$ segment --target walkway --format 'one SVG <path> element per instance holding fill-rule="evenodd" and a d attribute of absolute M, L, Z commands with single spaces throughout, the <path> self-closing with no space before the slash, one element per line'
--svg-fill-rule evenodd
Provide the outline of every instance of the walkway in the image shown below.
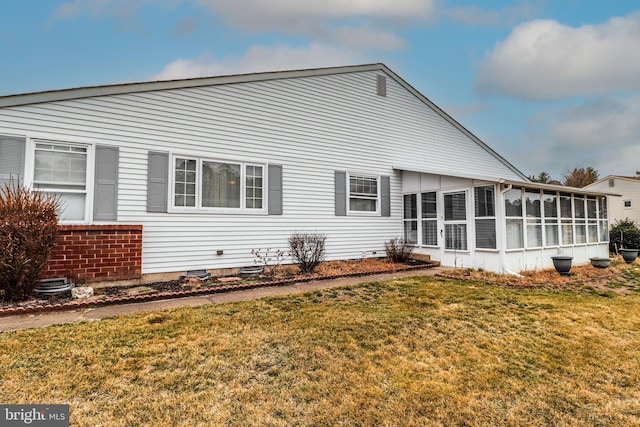
<path fill-rule="evenodd" d="M 368 276 L 353 277 L 325 280 L 318 280 L 302 283 L 295 283 L 290 285 L 258 288 L 192 297 L 178 298 L 147 302 L 118 305 L 113 305 L 87 309 L 55 312 L 31 315 L 19 315 L 0 318 L 0 331 L 10 331 L 64 324 L 83 321 L 96 321 L 104 318 L 134 313 L 189 306 L 198 306 L 208 304 L 218 304 L 257 299 L 270 296 L 281 295 L 286 295 L 375 281 L 386 281 L 405 277 L 426 276 L 432 276 L 441 271 L 440 267 L 435 267 L 422 270 L 379 274 Z"/>

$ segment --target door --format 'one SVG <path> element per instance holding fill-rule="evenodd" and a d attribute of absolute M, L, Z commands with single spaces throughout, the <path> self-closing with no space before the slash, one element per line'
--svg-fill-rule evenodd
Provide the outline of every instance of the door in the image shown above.
<path fill-rule="evenodd" d="M 440 226 L 440 244 L 442 253 L 441 260 L 442 265 L 447 266 L 464 267 L 464 263 L 471 265 L 467 262 L 469 254 L 468 223 L 468 193 L 466 190 L 442 192 L 442 220 Z"/>

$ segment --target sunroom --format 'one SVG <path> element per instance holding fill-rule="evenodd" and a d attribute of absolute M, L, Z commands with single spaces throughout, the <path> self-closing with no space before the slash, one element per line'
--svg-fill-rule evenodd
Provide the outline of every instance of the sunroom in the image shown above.
<path fill-rule="evenodd" d="M 591 257 L 608 257 L 608 221 L 607 210 L 609 194 L 568 187 L 499 179 L 469 178 L 405 171 L 403 173 L 403 208 L 404 238 L 415 245 L 415 252 L 425 254 L 449 267 L 483 269 L 496 272 L 509 273 L 553 267 L 551 256 L 560 254 L 572 256 L 575 264 L 586 264 Z"/>

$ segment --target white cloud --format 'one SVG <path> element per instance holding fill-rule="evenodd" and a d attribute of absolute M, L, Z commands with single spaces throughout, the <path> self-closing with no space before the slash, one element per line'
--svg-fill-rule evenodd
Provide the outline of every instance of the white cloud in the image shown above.
<path fill-rule="evenodd" d="M 529 124 L 530 130 L 526 143 L 520 152 L 514 154 L 514 159 L 526 159 L 527 173 L 536 174 L 541 171 L 547 171 L 557 178 L 574 167 L 592 166 L 599 170 L 601 176 L 612 174 L 633 175 L 640 167 L 640 144 L 637 139 L 640 134 L 640 95 L 601 98 L 581 105 L 551 110 L 533 117 Z"/>
<path fill-rule="evenodd" d="M 390 32 L 367 27 L 353 28 L 343 27 L 330 32 L 327 36 L 328 41 L 332 42 L 338 45 L 364 49 L 371 48 L 375 48 L 379 50 L 396 50 L 406 48 L 407 42 Z"/>
<path fill-rule="evenodd" d="M 75 0 L 61 4 L 55 9 L 50 18 L 50 22 L 73 19 L 86 15 L 95 19 L 112 18 L 121 26 L 142 28 L 141 23 L 134 22 L 141 9 L 148 6 L 172 8 L 181 3 L 188 3 L 203 7 L 230 26 L 252 33 L 272 32 L 304 37 L 308 40 L 320 43 L 338 43 L 342 46 L 362 49 L 397 50 L 406 47 L 407 42 L 393 33 L 396 29 L 427 20 L 434 15 L 434 0 L 343 0 L 155 0 Z M 178 28 L 179 35 L 184 32 L 182 28 Z"/>
<path fill-rule="evenodd" d="M 233 24 L 246 30 L 279 28 L 284 24 L 295 25 L 295 21 L 308 19 L 323 20 L 330 20 L 360 17 L 387 19 L 426 19 L 433 13 L 433 0 L 396 0 L 392 2 L 385 0 L 249 0 L 242 1 L 232 0 L 198 0 L 198 3 L 209 8 L 223 16 Z"/>
<path fill-rule="evenodd" d="M 455 7 L 451 9 L 445 9 L 442 14 L 455 22 L 459 22 L 471 26 L 485 26 L 490 27 L 512 25 L 520 22 L 525 19 L 531 19 L 533 16 L 537 7 L 526 1 L 513 5 L 507 5 L 501 10 L 484 10 L 477 6 L 467 6 Z"/>
<path fill-rule="evenodd" d="M 136 16 L 141 8 L 148 5 L 154 5 L 166 8 L 173 8 L 179 3 L 185 0 L 75 0 L 73 1 L 60 4 L 52 13 L 49 20 L 51 22 L 76 19 L 82 15 L 87 14 L 95 19 L 107 17 L 111 18 L 122 24 L 126 23 Z"/>
<path fill-rule="evenodd" d="M 274 31 L 279 33 L 302 36 L 319 43 L 338 43 L 343 46 L 364 49 L 395 50 L 405 48 L 406 41 L 393 34 L 393 30 L 427 20 L 434 15 L 434 0 L 397 0 L 392 2 L 384 0 L 247 0 L 240 2 L 236 0 L 198 0 L 198 4 L 211 10 L 231 26 L 253 33 Z"/>
<path fill-rule="evenodd" d="M 616 91 L 640 89 L 640 57 L 637 53 L 640 49 L 640 12 L 623 17 L 615 17 L 600 25 L 586 25 L 576 28 L 566 26 L 552 20 L 537 20 L 520 25 L 514 29 L 507 39 L 498 43 L 485 59 L 480 68 L 477 80 L 478 88 L 484 92 L 501 93 L 522 99 L 556 99 L 578 95 L 595 94 Z"/>
<path fill-rule="evenodd" d="M 240 58 L 231 57 L 220 60 L 204 55 L 194 59 L 179 59 L 165 66 L 162 72 L 151 78 L 155 80 L 166 80 L 241 73 L 245 73 L 336 66 L 366 62 L 365 56 L 352 50 L 317 44 L 312 44 L 307 47 L 295 48 L 284 46 L 255 46 L 251 48 Z"/>

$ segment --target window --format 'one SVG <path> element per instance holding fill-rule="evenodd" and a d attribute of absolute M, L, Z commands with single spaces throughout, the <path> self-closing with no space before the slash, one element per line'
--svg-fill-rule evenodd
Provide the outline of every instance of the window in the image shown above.
<path fill-rule="evenodd" d="M 573 238 L 573 221 L 572 198 L 570 194 L 560 193 L 560 204 L 561 226 L 561 245 L 571 245 L 574 243 Z"/>
<path fill-rule="evenodd" d="M 586 198 L 587 216 L 587 243 L 598 243 L 598 229 L 597 202 L 595 197 L 589 197 Z"/>
<path fill-rule="evenodd" d="M 236 164 L 202 161 L 202 206 L 216 208 L 240 208 L 241 192 L 241 164 Z"/>
<path fill-rule="evenodd" d="M 542 247 L 542 232 L 541 199 L 540 192 L 535 190 L 525 190 L 526 212 L 526 216 L 527 248 L 535 248 Z"/>
<path fill-rule="evenodd" d="M 467 250 L 467 235 L 466 212 L 466 192 L 460 192 L 456 193 L 444 194 L 444 214 L 445 236 L 445 249 L 456 250 Z"/>
<path fill-rule="evenodd" d="M 174 207 L 179 208 L 230 209 L 239 210 L 243 209 L 256 211 L 264 209 L 264 167 L 259 165 L 230 162 L 213 161 L 200 159 L 182 158 L 176 157 L 174 165 L 174 183 L 173 203 Z"/>
<path fill-rule="evenodd" d="M 575 228 L 575 233 L 574 237 L 575 241 L 575 244 L 582 244 L 586 243 L 587 239 L 586 226 L 586 217 L 585 200 L 584 196 L 580 195 L 574 195 Z"/>
<path fill-rule="evenodd" d="M 630 208 L 632 207 L 631 200 L 624 200 L 624 208 Z"/>
<path fill-rule="evenodd" d="M 544 230 L 544 237 L 545 239 L 544 246 L 549 247 L 559 245 L 558 224 L 558 201 L 556 193 L 544 192 L 543 195 Z"/>
<path fill-rule="evenodd" d="M 246 170 L 246 207 L 249 209 L 263 209 L 263 167 L 247 165 Z"/>
<path fill-rule="evenodd" d="M 421 207 L 422 229 L 422 244 L 430 246 L 438 246 L 437 223 L 437 193 L 435 192 L 421 193 Z"/>
<path fill-rule="evenodd" d="M 476 247 L 486 249 L 496 249 L 495 207 L 495 190 L 493 186 L 474 187 L 475 211 L 475 223 Z"/>
<path fill-rule="evenodd" d="M 175 180 L 174 203 L 176 207 L 196 207 L 196 175 L 197 161 L 192 159 L 176 159 L 175 174 Z"/>
<path fill-rule="evenodd" d="M 405 241 L 416 244 L 418 240 L 418 231 L 417 194 L 409 194 L 403 196 L 404 212 L 403 216 L 404 220 L 404 237 Z"/>
<path fill-rule="evenodd" d="M 522 209 L 522 192 L 520 188 L 513 188 L 505 193 L 506 231 L 507 249 L 516 249 L 524 247 Z"/>
<path fill-rule="evenodd" d="M 84 221 L 86 217 L 87 193 L 87 157 L 88 147 L 78 145 L 44 141 L 37 141 L 35 145 L 34 174 L 33 186 L 39 190 L 57 194 L 61 202 L 60 220 L 67 221 Z"/>
<path fill-rule="evenodd" d="M 599 230 L 599 238 L 600 242 L 608 242 L 609 240 L 608 229 L 609 231 L 608 223 L 607 196 L 601 196 L 597 198 L 598 206 Z"/>
<path fill-rule="evenodd" d="M 353 212 L 377 212 L 378 208 L 378 177 L 371 177 L 355 175 L 349 175 L 349 210 Z"/>

